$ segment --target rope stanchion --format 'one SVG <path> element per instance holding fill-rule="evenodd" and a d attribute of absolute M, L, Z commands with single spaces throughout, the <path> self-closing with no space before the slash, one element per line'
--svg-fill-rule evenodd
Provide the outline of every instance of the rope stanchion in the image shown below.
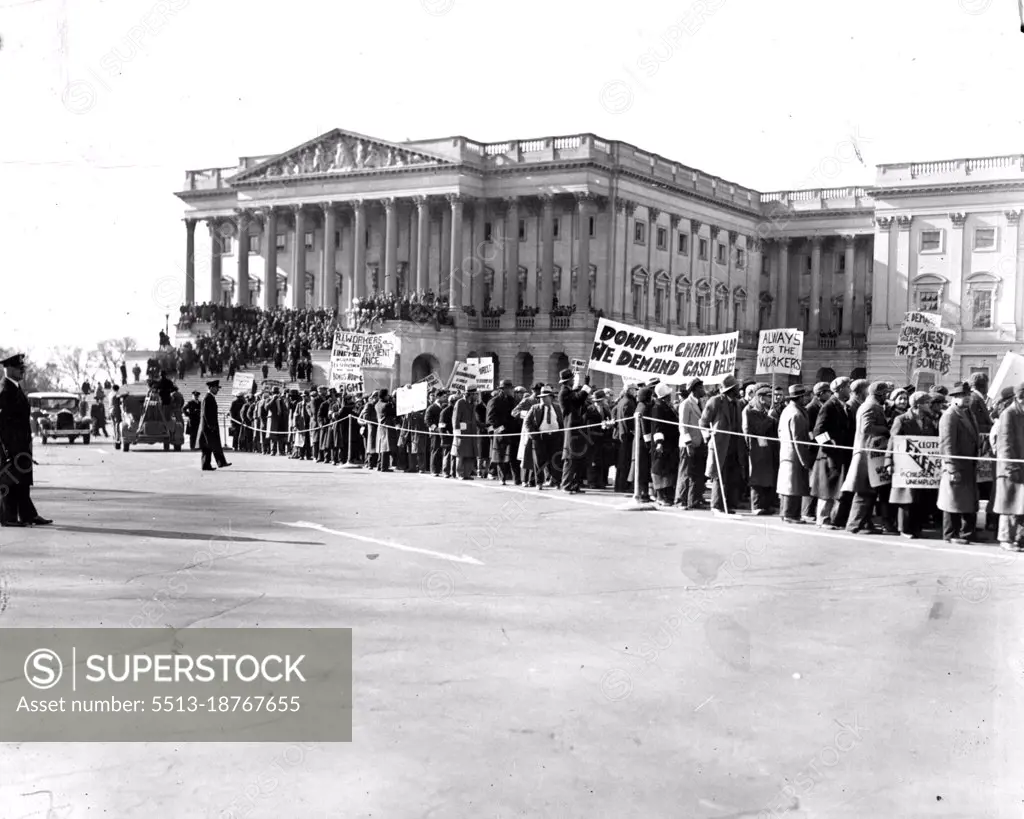
<path fill-rule="evenodd" d="M 348 449 L 346 463 L 338 466 L 339 469 L 357 469 L 363 466 L 353 462 L 353 445 L 354 435 L 353 424 L 355 417 L 353 413 L 348 416 Z"/>
<path fill-rule="evenodd" d="M 653 502 L 642 500 L 640 475 L 639 474 L 640 449 L 642 437 L 641 426 L 641 414 L 638 410 L 634 415 L 634 439 L 633 464 L 634 488 L 633 495 L 630 501 L 620 507 L 620 511 L 649 511 L 657 509 Z"/>
<path fill-rule="evenodd" d="M 710 443 L 713 451 L 717 474 L 719 483 L 718 488 L 722 501 L 723 508 L 726 514 L 729 514 L 726 489 L 721 470 L 721 460 L 718 456 L 718 451 L 715 442 L 715 431 L 712 429 Z"/>

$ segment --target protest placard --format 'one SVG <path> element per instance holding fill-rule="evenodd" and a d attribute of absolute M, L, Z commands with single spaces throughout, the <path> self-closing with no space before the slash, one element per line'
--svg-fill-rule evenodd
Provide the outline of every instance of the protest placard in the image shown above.
<path fill-rule="evenodd" d="M 427 384 L 429 390 L 436 390 L 444 387 L 444 384 L 435 372 L 431 372 L 426 377 L 414 383 L 423 383 Z"/>
<path fill-rule="evenodd" d="M 279 389 L 283 392 L 287 389 L 287 384 L 284 380 L 267 378 L 263 380 L 261 387 L 263 392 L 273 392 L 274 389 Z"/>
<path fill-rule="evenodd" d="M 476 387 L 476 369 L 465 362 L 455 362 L 448 384 L 448 388 L 464 392 L 471 386 Z"/>
<path fill-rule="evenodd" d="M 328 381 L 328 386 L 337 389 L 346 389 L 350 392 L 353 385 L 362 385 L 363 376 L 359 357 L 348 355 L 336 355 L 332 353 Z"/>
<path fill-rule="evenodd" d="M 573 358 L 570 362 L 570 368 L 573 374 L 580 372 L 586 369 L 587 363 L 584 359 Z"/>
<path fill-rule="evenodd" d="M 232 391 L 232 395 L 245 395 L 251 393 L 255 380 L 255 375 L 252 373 L 236 373 L 233 380 Z"/>
<path fill-rule="evenodd" d="M 687 337 L 665 334 L 601 318 L 598 323 L 589 364 L 590 370 L 610 373 L 622 377 L 659 377 L 662 383 L 677 385 L 684 383 L 691 377 L 699 377 L 707 384 L 717 384 L 735 372 L 738 332 L 716 335 Z"/>
<path fill-rule="evenodd" d="M 949 374 L 956 335 L 954 330 L 944 329 L 940 327 L 941 318 L 936 314 L 917 312 L 906 312 L 896 346 L 896 357 L 907 357 L 909 366 L 915 370 L 920 369 L 931 370 L 943 375 Z"/>
<path fill-rule="evenodd" d="M 803 332 L 795 329 L 774 329 L 760 331 L 755 374 L 768 374 L 799 375 L 802 371 L 802 357 L 804 338 Z"/>
<path fill-rule="evenodd" d="M 363 368 L 378 369 L 394 367 L 396 354 L 401 352 L 400 338 L 393 332 L 376 334 L 348 331 L 338 329 L 336 333 L 332 350 L 332 359 L 335 354 L 342 356 L 353 356 L 359 359 Z"/>
<path fill-rule="evenodd" d="M 403 416 L 413 412 L 425 410 L 428 404 L 428 384 L 424 380 L 411 385 L 404 386 L 395 391 L 396 407 L 396 416 Z"/>
<path fill-rule="evenodd" d="M 932 436 L 906 436 L 898 435 L 893 437 L 893 467 L 892 484 L 893 488 L 923 489 L 938 489 L 941 473 L 941 461 L 936 457 L 939 452 L 939 438 Z"/>
<path fill-rule="evenodd" d="M 495 369 L 492 357 L 480 357 L 476 358 L 466 358 L 466 364 L 474 370 L 477 389 L 481 391 L 493 391 L 495 388 Z"/>

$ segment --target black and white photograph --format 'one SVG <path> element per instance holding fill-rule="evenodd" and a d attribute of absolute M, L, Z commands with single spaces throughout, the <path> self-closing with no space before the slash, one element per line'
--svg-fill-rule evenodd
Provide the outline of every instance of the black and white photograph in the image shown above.
<path fill-rule="evenodd" d="M 264 4 L 227 0 L 0 0 L 0 819 L 903 819 L 1000 819 L 1024 816 L 1024 402 L 1024 6 L 1020 0 L 692 0 L 615 3 L 455 0 Z"/>

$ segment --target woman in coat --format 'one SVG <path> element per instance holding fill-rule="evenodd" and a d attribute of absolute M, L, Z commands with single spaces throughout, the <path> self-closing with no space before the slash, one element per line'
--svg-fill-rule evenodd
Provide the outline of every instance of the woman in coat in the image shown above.
<path fill-rule="evenodd" d="M 543 388 L 543 384 L 538 383 L 533 385 L 532 394 L 526 396 L 512 409 L 512 417 L 521 421 L 522 426 L 517 454 L 518 459 L 522 465 L 522 480 L 527 487 L 536 487 L 536 475 L 534 467 L 533 448 L 530 434 L 526 426 L 525 421 L 531 409 L 540 402 L 539 394 Z"/>
<path fill-rule="evenodd" d="M 807 399 L 807 389 L 801 385 L 794 385 L 789 387 L 789 404 L 783 411 L 779 420 L 780 460 L 777 488 L 781 501 L 782 521 L 797 524 L 803 523 L 801 515 L 802 500 L 809 492 L 809 474 L 817 451 L 810 438 L 810 427 L 804 404 Z"/>
<path fill-rule="evenodd" d="M 399 432 L 395 410 L 394 402 L 386 389 L 381 389 L 376 407 L 376 413 L 379 424 L 377 447 L 381 457 L 379 471 L 390 472 L 398 449 L 397 441 Z"/>
<path fill-rule="evenodd" d="M 890 504 L 898 508 L 898 527 L 902 537 L 912 539 L 919 538 L 927 518 L 930 490 L 898 487 L 893 486 L 890 492 Z M 914 393 L 909 400 L 909 409 L 894 419 L 885 464 L 890 475 L 894 470 L 893 442 L 896 436 L 923 436 L 927 435 L 924 419 L 927 415 L 931 399 L 928 393 L 918 391 Z"/>
<path fill-rule="evenodd" d="M 943 463 L 939 489 L 938 506 L 943 512 L 943 537 L 947 542 L 966 543 L 976 537 L 976 516 L 979 499 L 977 480 L 977 461 L 971 459 L 980 455 L 979 430 L 969 408 L 970 388 L 965 382 L 950 390 L 949 395 L 952 403 L 940 419 L 939 428 L 939 445 Z"/>
<path fill-rule="evenodd" d="M 376 409 L 378 395 L 375 391 L 367 399 L 359 415 L 359 423 L 364 441 L 367 468 L 376 469 L 378 465 L 379 454 L 378 449 L 378 421 Z"/>
<path fill-rule="evenodd" d="M 999 516 L 998 537 L 1001 547 L 1010 551 L 1024 551 L 1024 465 L 1018 461 L 1024 460 L 1024 384 L 1016 389 L 1013 403 L 1000 412 L 994 428 L 995 440 L 993 447 L 997 457 L 995 497 L 992 511 Z"/>
<path fill-rule="evenodd" d="M 854 419 L 847 405 L 850 395 L 851 379 L 844 377 L 835 379 L 830 386 L 832 394 L 819 411 L 810 435 L 821 444 L 810 476 L 811 495 L 818 499 L 817 510 L 817 525 L 823 528 L 838 529 L 845 525 L 840 508 L 843 484 L 852 459 L 852 447 L 854 440 Z"/>
<path fill-rule="evenodd" d="M 773 439 L 777 433 L 777 423 L 768 415 L 772 399 L 772 390 L 769 384 L 757 384 L 750 404 L 745 407 L 742 413 L 742 428 L 747 444 L 749 471 L 749 485 L 751 489 L 751 507 L 753 514 L 761 516 L 770 515 L 778 470 Z"/>
<path fill-rule="evenodd" d="M 678 414 L 671 402 L 672 386 L 662 383 L 655 388 L 656 400 L 651 410 L 653 435 L 650 450 L 651 469 L 656 498 L 659 505 L 666 506 L 673 505 L 678 468 L 679 444 Z"/>

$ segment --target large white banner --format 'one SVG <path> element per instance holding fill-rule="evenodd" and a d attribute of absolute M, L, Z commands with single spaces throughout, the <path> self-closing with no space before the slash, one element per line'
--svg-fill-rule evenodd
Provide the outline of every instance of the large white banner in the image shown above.
<path fill-rule="evenodd" d="M 415 384 L 402 387 L 395 391 L 396 407 L 396 415 L 401 416 L 426 409 L 428 405 L 428 393 L 429 389 L 427 381 L 422 381 Z"/>
<path fill-rule="evenodd" d="M 938 489 L 942 468 L 939 458 L 939 438 L 931 436 L 906 436 L 898 435 L 893 438 L 893 467 L 892 484 L 893 488 L 927 489 Z"/>
<path fill-rule="evenodd" d="M 908 358 L 912 369 L 932 370 L 946 376 L 950 370 L 956 335 L 955 331 L 941 328 L 941 320 L 940 315 L 915 311 L 906 313 L 896 345 L 896 356 Z"/>
<path fill-rule="evenodd" d="M 590 370 L 610 373 L 624 378 L 659 377 L 663 383 L 676 385 L 684 383 L 691 377 L 698 377 L 708 384 L 721 383 L 727 375 L 735 375 L 738 332 L 707 336 L 678 336 L 661 333 L 600 318 L 589 363 Z"/>
<path fill-rule="evenodd" d="M 770 374 L 799 375 L 802 371 L 802 358 L 804 339 L 804 333 L 796 329 L 774 329 L 760 331 L 755 374 Z"/>
<path fill-rule="evenodd" d="M 374 334 L 341 330 L 336 331 L 332 356 L 336 351 L 339 356 L 349 356 L 359 358 L 362 368 L 381 369 L 393 367 L 395 363 L 395 355 L 401 352 L 401 340 L 394 332 L 378 334 Z"/>

